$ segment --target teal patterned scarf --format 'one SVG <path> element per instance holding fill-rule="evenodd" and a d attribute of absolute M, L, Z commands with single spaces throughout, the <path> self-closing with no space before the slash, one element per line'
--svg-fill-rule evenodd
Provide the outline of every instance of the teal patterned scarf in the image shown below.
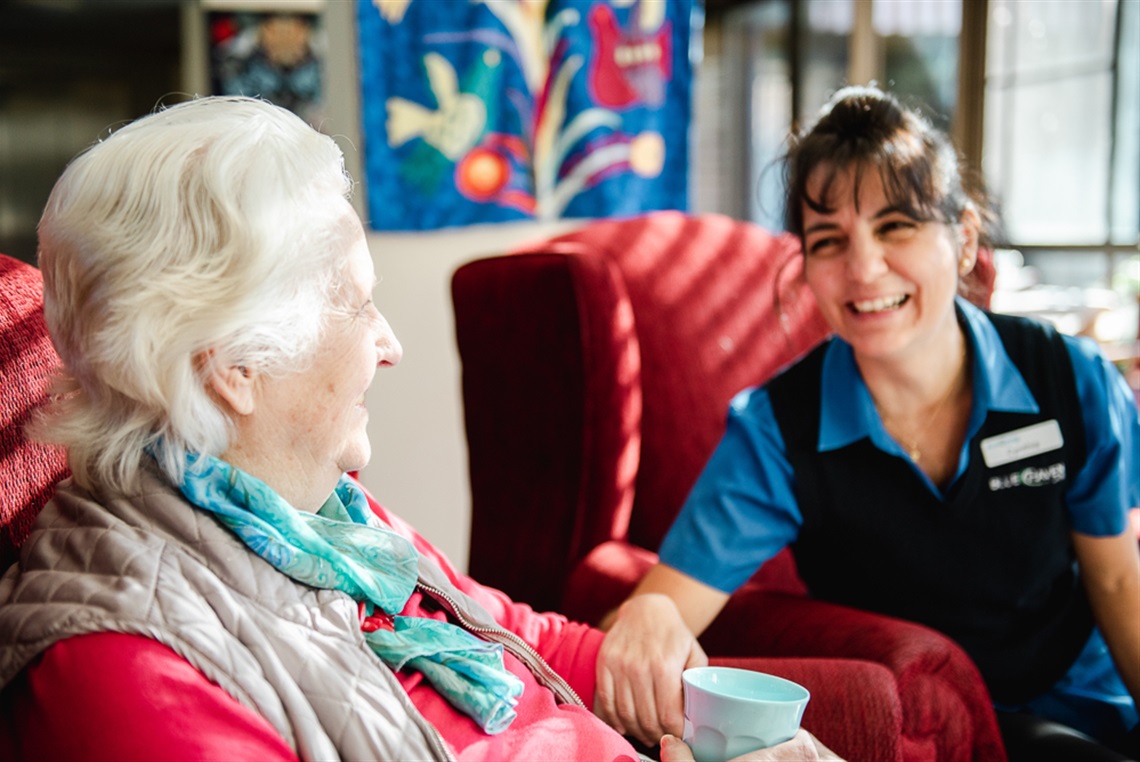
<path fill-rule="evenodd" d="M 364 627 L 364 637 L 374 652 L 394 671 L 408 667 L 418 671 L 456 708 L 473 718 L 489 735 L 504 731 L 517 715 L 514 708 L 523 688 L 521 681 L 503 667 L 502 645 L 487 643 L 455 625 L 433 619 L 397 616 L 415 589 L 418 576 L 418 554 L 411 542 L 384 526 L 373 513 L 361 488 L 345 476 L 317 515 L 295 509 L 261 481 L 212 456 L 188 455 L 186 474 L 179 489 L 194 506 L 213 513 L 253 551 L 293 580 L 318 588 L 341 590 L 362 604 L 362 612 L 371 619 L 376 608 L 389 616 L 379 618 L 392 626 Z M 329 513 L 344 519 L 328 518 Z"/>

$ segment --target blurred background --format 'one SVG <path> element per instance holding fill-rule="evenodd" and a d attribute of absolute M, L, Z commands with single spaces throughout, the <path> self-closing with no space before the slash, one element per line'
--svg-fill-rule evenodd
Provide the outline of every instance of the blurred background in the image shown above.
<path fill-rule="evenodd" d="M 833 90 L 846 84 L 876 81 L 951 131 L 971 170 L 983 178 L 1003 217 L 1008 245 L 997 253 L 998 283 L 994 309 L 1048 319 L 1067 332 L 1094 337 L 1139 388 L 1135 367 L 1140 319 L 1140 0 L 706 0 L 694 58 L 695 77 L 690 182 L 691 212 L 719 212 L 777 229 L 782 218 L 780 174 L 773 166 L 790 126 L 810 119 Z M 304 115 L 341 143 L 350 172 L 360 179 L 362 144 L 356 52 L 356 0 L 0 0 L 0 252 L 34 262 L 36 222 L 53 183 L 71 157 L 117 125 L 169 103 L 223 88 L 216 56 L 222 41 L 240 50 L 242 14 L 282 10 L 307 15 L 306 44 L 320 63 L 318 81 L 305 73 Z M 363 478 L 383 502 L 407 516 L 462 567 L 466 560 L 466 455 L 448 289 L 451 271 L 466 261 L 583 223 L 582 219 L 557 222 L 486 225 L 439 232 L 369 235 L 381 275 L 380 304 L 408 350 L 400 368 L 382 376 L 373 395 L 375 458 Z M 360 187 L 354 200 L 363 215 L 368 188 Z"/>

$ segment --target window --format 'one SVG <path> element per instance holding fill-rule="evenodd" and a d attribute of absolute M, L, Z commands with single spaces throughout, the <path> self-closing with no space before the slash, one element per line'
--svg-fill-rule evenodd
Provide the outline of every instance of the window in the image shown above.
<path fill-rule="evenodd" d="M 987 41 L 983 164 L 986 180 L 1000 208 L 1012 250 L 998 260 L 1018 281 L 1004 284 L 994 308 L 1050 317 L 1065 331 L 1089 333 L 1109 345 L 1137 338 L 1136 300 L 1140 277 L 1137 243 L 1140 232 L 1140 34 L 1140 4 L 1134 0 L 1055 0 L 1048 2 L 990 0 Z"/>
<path fill-rule="evenodd" d="M 1140 0 L 927 0 L 907 3 L 882 0 L 755 0 L 711 4 L 706 34 L 705 77 L 716 77 L 717 108 L 698 108 L 697 134 L 715 135 L 720 160 L 712 169 L 721 191 L 706 197 L 716 206 L 697 204 L 698 211 L 718 211 L 777 229 L 783 224 L 781 176 L 775 167 L 790 123 L 807 121 L 832 92 L 845 84 L 877 81 L 954 135 L 969 164 L 979 168 L 1004 222 L 1010 249 L 998 252 L 1000 290 L 993 308 L 1050 319 L 1066 332 L 1091 334 L 1124 359 L 1136 356 L 1140 262 Z M 711 131 L 703 119 L 712 113 L 719 122 Z"/>
<path fill-rule="evenodd" d="M 719 69 L 723 107 L 713 112 L 728 123 L 715 128 L 730 145 L 743 146 L 748 159 L 743 163 L 726 151 L 721 167 L 727 193 L 720 197 L 720 211 L 778 229 L 783 217 L 781 179 L 773 166 L 783 147 L 789 124 L 807 122 L 837 88 L 848 83 L 878 82 L 913 105 L 919 106 L 941 128 L 949 130 L 956 108 L 958 50 L 962 13 L 961 0 L 936 0 L 914 3 L 855 0 L 769 0 L 735 5 L 707 27 L 721 44 L 707 46 L 705 69 Z"/>

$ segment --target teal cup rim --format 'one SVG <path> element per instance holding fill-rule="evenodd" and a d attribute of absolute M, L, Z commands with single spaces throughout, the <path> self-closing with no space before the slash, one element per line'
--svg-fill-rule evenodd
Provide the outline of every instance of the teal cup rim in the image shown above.
<path fill-rule="evenodd" d="M 796 704 L 810 700 L 810 692 L 803 686 L 791 680 L 767 673 L 743 668 L 722 666 L 708 666 L 685 669 L 682 674 L 683 682 L 690 688 L 734 700 L 758 704 Z M 779 693 L 772 696 L 774 687 Z"/>

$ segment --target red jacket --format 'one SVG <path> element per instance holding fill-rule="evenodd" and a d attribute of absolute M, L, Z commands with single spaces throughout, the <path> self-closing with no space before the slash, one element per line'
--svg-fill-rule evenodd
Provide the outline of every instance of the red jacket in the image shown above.
<path fill-rule="evenodd" d="M 11 744 L 0 743 L 0 754 L 9 753 L 18 759 L 218 759 L 269 762 L 297 759 L 296 754 L 265 719 L 240 703 L 164 645 L 141 636 L 100 632 L 59 641 L 34 662 L 5 692 L 6 716 L 14 720 L 12 727 L 0 726 L 0 735 L 9 734 Z M 440 731 L 459 759 L 637 760 L 636 752 L 625 740 L 583 707 L 556 704 L 550 691 L 540 686 L 521 663 L 506 653 L 505 665 L 525 682 L 514 723 L 501 734 L 490 736 L 441 697 L 417 672 L 399 672 L 398 677 L 418 709 Z M 503 627 L 518 634 L 564 677 L 588 706 L 593 703 L 595 664 L 602 633 L 554 613 L 539 613 L 456 571 L 447 558 L 405 523 L 373 502 L 375 512 L 414 543 L 420 553 L 436 562 L 456 586 L 483 605 Z M 415 593 L 401 613 L 410 616 L 446 617 Z"/>

